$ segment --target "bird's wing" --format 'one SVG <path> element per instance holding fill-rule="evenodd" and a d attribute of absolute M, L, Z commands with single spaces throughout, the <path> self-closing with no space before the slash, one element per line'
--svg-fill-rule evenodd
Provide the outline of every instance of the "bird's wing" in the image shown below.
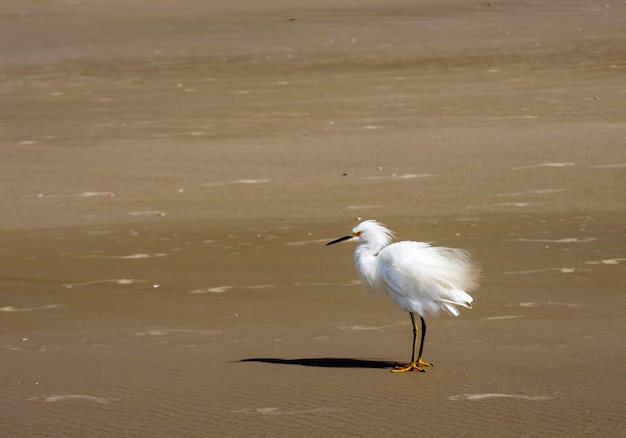
<path fill-rule="evenodd" d="M 400 242 L 389 246 L 379 253 L 381 260 L 381 275 L 388 293 L 393 300 L 401 307 L 408 311 L 418 312 L 423 315 L 430 314 L 435 314 L 443 310 L 455 316 L 459 314 L 455 306 L 471 307 L 472 297 L 463 289 L 470 290 L 475 286 L 475 273 L 466 253 L 462 251 L 447 248 L 433 247 L 426 243 L 418 242 Z"/>

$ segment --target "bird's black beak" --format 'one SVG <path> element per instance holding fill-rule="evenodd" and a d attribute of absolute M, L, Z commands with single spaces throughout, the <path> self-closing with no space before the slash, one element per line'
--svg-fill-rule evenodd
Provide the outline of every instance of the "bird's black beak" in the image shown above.
<path fill-rule="evenodd" d="M 347 240 L 348 240 L 354 237 L 353 235 L 347 235 L 332 241 L 326 244 L 325 246 L 328 246 L 337 243 Z"/>

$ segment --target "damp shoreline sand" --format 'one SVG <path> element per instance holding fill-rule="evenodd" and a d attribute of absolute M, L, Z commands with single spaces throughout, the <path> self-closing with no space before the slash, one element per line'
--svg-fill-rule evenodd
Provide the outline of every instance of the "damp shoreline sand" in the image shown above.
<path fill-rule="evenodd" d="M 268 2 L 263 8 L 244 0 L 215 5 L 189 0 L 173 4 L 142 2 L 27 4 L 13 0 L 3 5 L 0 56 L 1 123 L 0 312 L 4 418 L 0 430 L 5 436 L 397 436 L 417 433 L 430 436 L 618 436 L 625 423 L 623 281 L 626 263 L 624 116 L 624 6 L 616 3 L 517 3 L 425 2 L 292 3 Z M 324 243 L 347 233 L 359 218 L 381 220 L 404 240 L 419 240 L 471 250 L 483 269 L 481 287 L 474 295 L 474 307 L 457 318 L 432 318 L 423 358 L 436 364 L 425 373 L 391 374 L 392 363 L 409 359 L 411 336 L 409 317 L 387 300 L 363 292 L 352 262 L 353 245 L 324 248 Z"/>

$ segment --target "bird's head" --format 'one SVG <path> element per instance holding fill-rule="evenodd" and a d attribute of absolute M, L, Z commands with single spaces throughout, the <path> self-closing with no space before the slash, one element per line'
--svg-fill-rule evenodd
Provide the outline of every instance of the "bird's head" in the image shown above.
<path fill-rule="evenodd" d="M 381 249 L 389 244 L 393 238 L 393 232 L 385 227 L 384 225 L 374 220 L 367 220 L 354 227 L 350 234 L 334 240 L 326 244 L 326 246 L 344 241 L 351 240 L 358 242 L 367 243 L 375 246 L 379 249 Z"/>

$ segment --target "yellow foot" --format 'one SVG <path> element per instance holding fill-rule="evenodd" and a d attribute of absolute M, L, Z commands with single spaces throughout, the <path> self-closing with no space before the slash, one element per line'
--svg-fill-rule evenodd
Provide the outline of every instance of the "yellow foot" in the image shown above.
<path fill-rule="evenodd" d="M 433 366 L 432 364 L 421 361 L 410 363 L 396 364 L 392 372 L 396 373 L 413 371 L 426 372 L 420 366 L 429 367 Z"/>

